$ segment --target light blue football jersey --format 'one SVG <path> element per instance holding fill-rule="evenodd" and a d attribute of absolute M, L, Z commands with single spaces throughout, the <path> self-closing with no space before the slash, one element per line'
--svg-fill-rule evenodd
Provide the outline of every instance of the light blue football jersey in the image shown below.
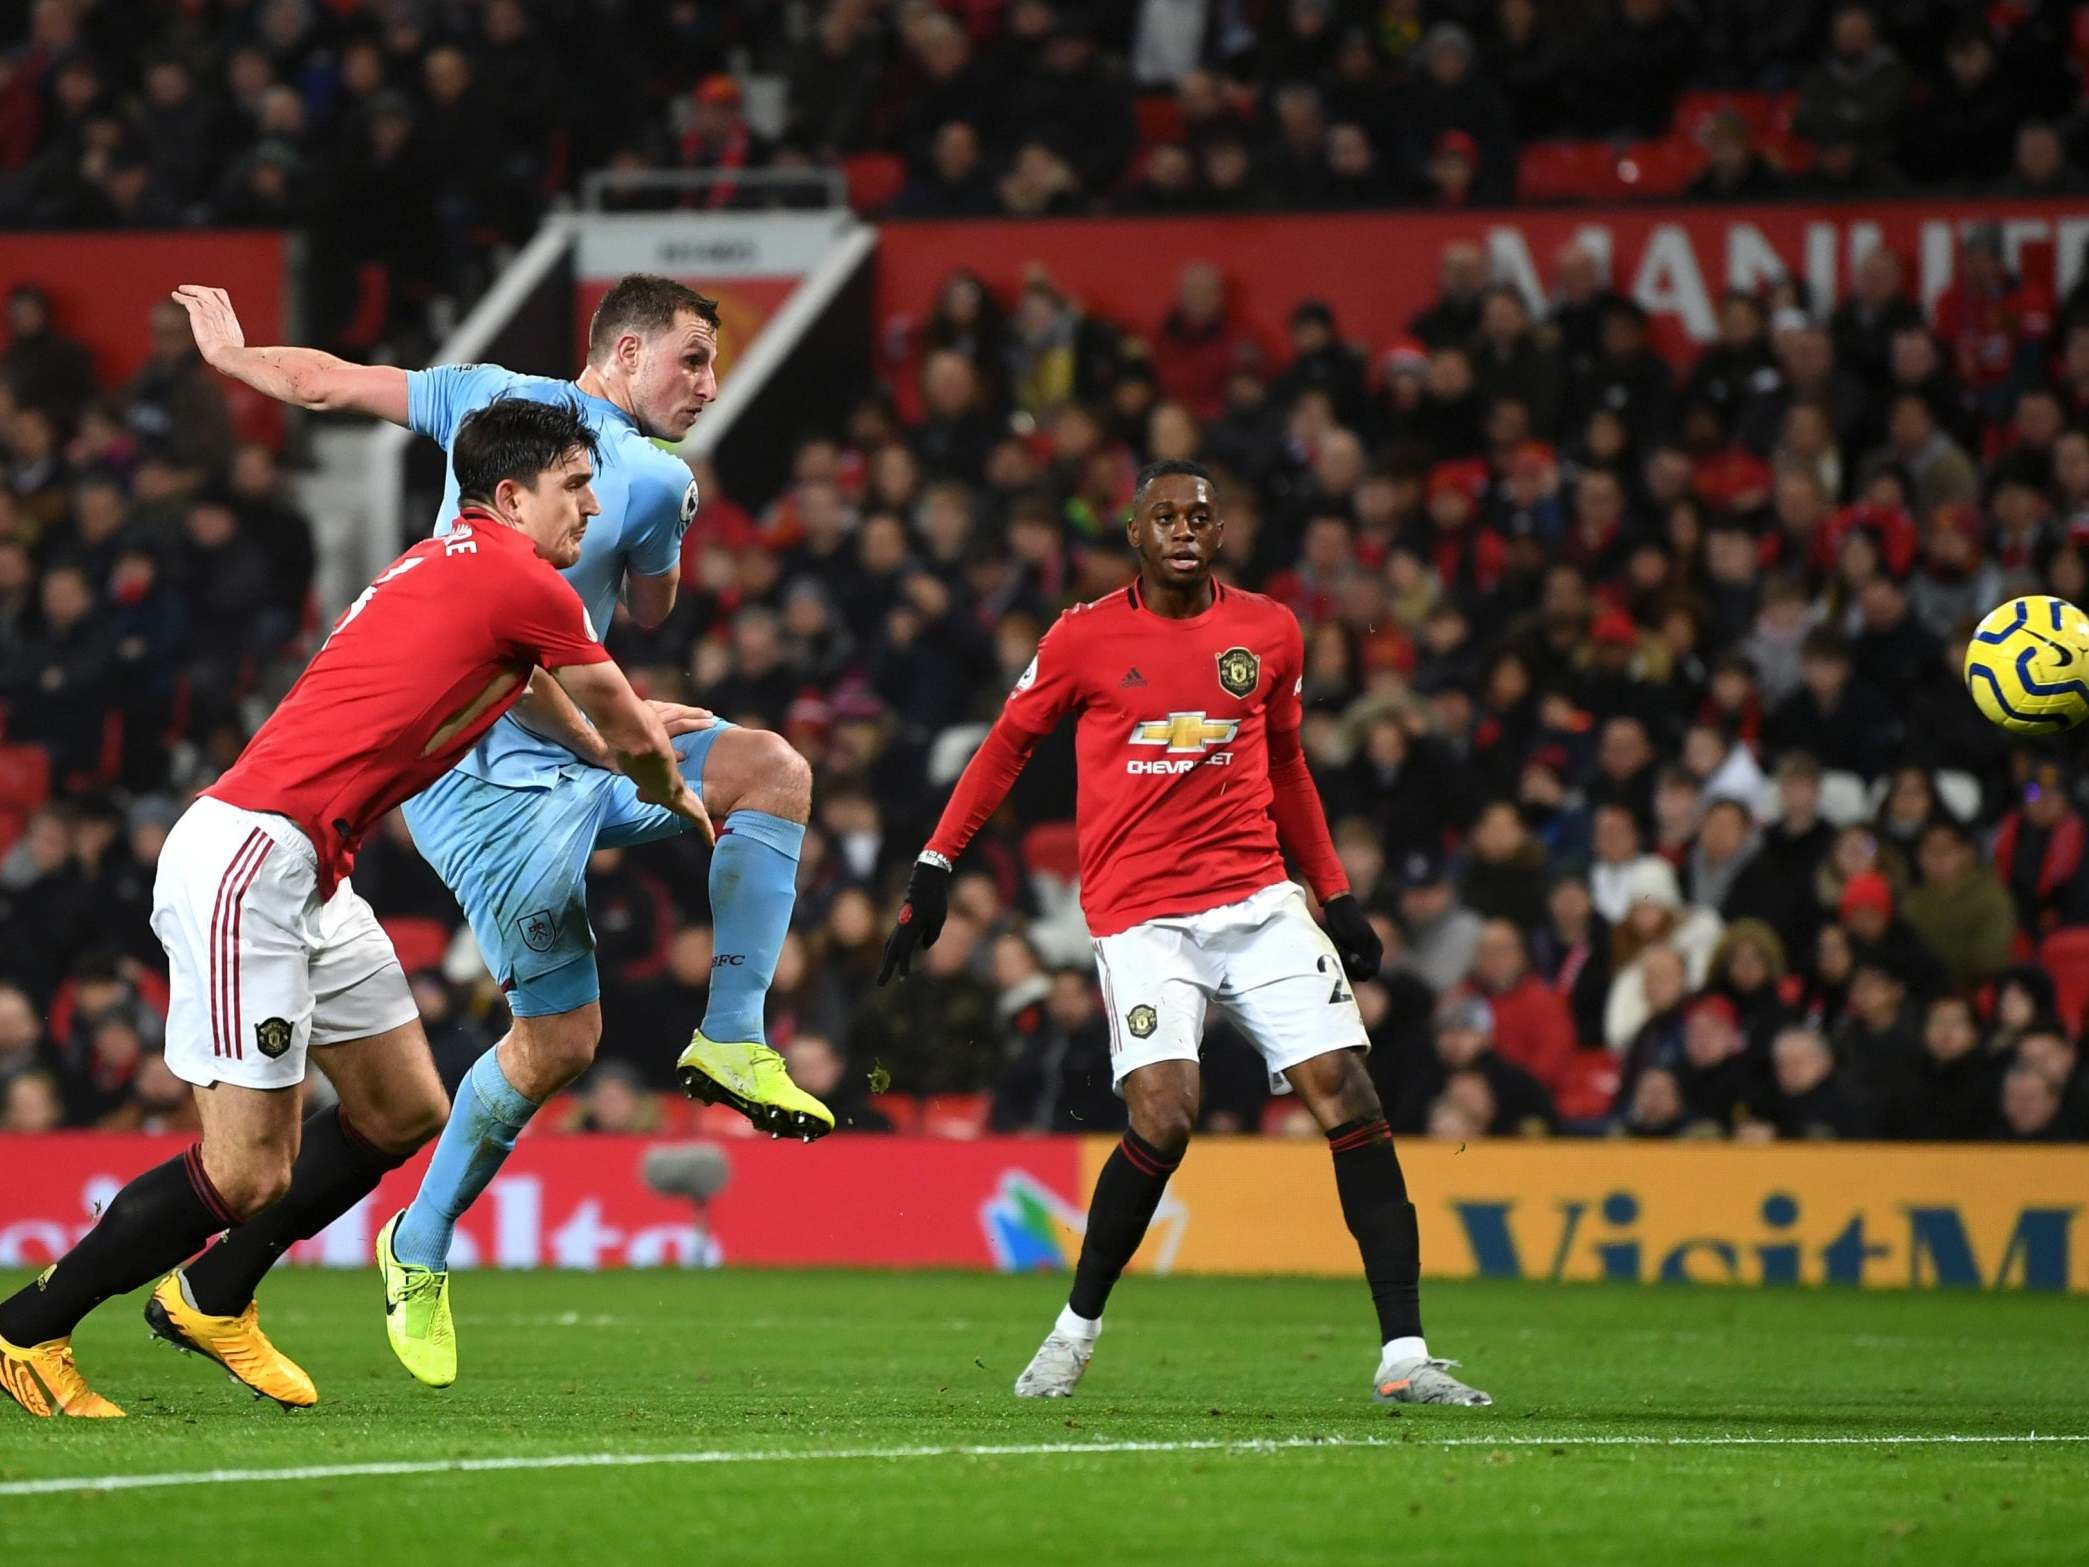
<path fill-rule="evenodd" d="M 631 417 L 608 401 L 587 395 L 570 381 L 520 374 L 492 365 L 467 363 L 408 373 L 409 427 L 449 449 L 457 426 L 470 412 L 501 396 L 576 402 L 601 442 L 593 487 L 602 511 L 589 521 L 579 560 L 562 573 L 580 595 L 599 638 L 610 624 L 627 574 L 659 576 L 678 567 L 682 537 L 696 508 L 697 490 L 686 463 L 644 437 Z M 549 787 L 566 771 L 584 767 L 564 746 L 529 731 L 512 714 L 502 717 L 457 767 L 489 782 L 510 787 Z M 444 498 L 435 531 L 438 536 L 450 532 L 459 508 L 458 485 L 453 467 L 447 470 Z"/>

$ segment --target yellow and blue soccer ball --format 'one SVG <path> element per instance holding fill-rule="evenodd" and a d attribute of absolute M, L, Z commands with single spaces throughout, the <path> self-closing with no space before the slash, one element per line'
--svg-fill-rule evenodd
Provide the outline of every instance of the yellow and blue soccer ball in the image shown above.
<path fill-rule="evenodd" d="M 2089 618 L 2073 604 L 2052 596 L 2034 595 L 2008 601 L 1987 614 L 1968 643 L 1964 673 L 1970 694 L 1983 715 L 2005 730 L 2028 735 L 2049 735 L 2071 729 L 2089 716 Z"/>

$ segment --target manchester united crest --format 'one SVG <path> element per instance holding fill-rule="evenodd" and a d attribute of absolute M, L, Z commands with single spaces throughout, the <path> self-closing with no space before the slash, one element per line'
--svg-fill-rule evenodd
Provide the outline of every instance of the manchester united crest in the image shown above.
<path fill-rule="evenodd" d="M 293 1029 L 288 1020 L 280 1017 L 271 1017 L 255 1023 L 256 1046 L 264 1057 L 272 1060 L 280 1057 L 288 1050 L 293 1038 Z"/>
<path fill-rule="evenodd" d="M 1236 646 L 1217 654 L 1217 670 L 1219 683 L 1224 691 L 1237 698 L 1245 699 L 1253 693 L 1259 683 L 1260 663 L 1258 656 L 1247 648 Z"/>
<path fill-rule="evenodd" d="M 1126 1018 L 1128 1028 L 1134 1037 L 1142 1039 L 1152 1036 L 1157 1026 L 1157 1012 L 1151 1005 L 1139 1004 L 1130 1009 Z"/>

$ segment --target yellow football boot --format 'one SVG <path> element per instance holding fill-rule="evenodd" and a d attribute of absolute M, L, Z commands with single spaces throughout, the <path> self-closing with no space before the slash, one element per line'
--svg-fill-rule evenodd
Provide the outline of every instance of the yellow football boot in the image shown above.
<path fill-rule="evenodd" d="M 126 1412 L 90 1389 L 74 1364 L 69 1335 L 24 1348 L 0 1338 L 0 1386 L 31 1415 L 41 1417 L 57 1415 L 79 1418 L 121 1418 Z"/>
<path fill-rule="evenodd" d="M 211 1316 L 188 1304 L 179 1270 L 168 1275 L 153 1292 L 143 1312 L 149 1329 L 158 1338 L 187 1353 L 200 1354 L 218 1363 L 235 1382 L 250 1390 L 256 1398 L 269 1397 L 285 1410 L 309 1407 L 317 1402 L 316 1388 L 306 1371 L 275 1347 L 258 1325 L 258 1304 L 252 1300 L 238 1316 Z"/>
<path fill-rule="evenodd" d="M 404 1214 L 404 1209 L 381 1227 L 374 1248 L 383 1279 L 388 1342 L 399 1360 L 420 1383 L 437 1388 L 453 1385 L 457 1374 L 457 1352 L 449 1295 L 450 1273 L 404 1264 L 398 1260 L 392 1246 L 393 1233 Z"/>
<path fill-rule="evenodd" d="M 771 1136 L 795 1135 L 809 1142 L 834 1130 L 835 1122 L 830 1109 L 792 1082 L 782 1057 L 769 1045 L 757 1043 L 722 1043 L 709 1040 L 699 1029 L 677 1061 L 677 1076 L 686 1094 L 694 1100 L 730 1106 Z"/>

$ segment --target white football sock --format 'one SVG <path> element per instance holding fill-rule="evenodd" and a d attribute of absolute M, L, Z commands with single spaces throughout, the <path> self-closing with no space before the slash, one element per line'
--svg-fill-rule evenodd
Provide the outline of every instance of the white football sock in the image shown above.
<path fill-rule="evenodd" d="M 1429 1358 L 1425 1340 L 1422 1336 L 1408 1336 L 1389 1341 L 1384 1344 L 1381 1365 L 1398 1365 L 1412 1360 Z"/>
<path fill-rule="evenodd" d="M 1088 1319 L 1075 1314 L 1070 1305 L 1063 1308 L 1055 1322 L 1055 1331 L 1072 1338 L 1091 1343 L 1098 1337 L 1102 1324 L 1101 1319 Z"/>

